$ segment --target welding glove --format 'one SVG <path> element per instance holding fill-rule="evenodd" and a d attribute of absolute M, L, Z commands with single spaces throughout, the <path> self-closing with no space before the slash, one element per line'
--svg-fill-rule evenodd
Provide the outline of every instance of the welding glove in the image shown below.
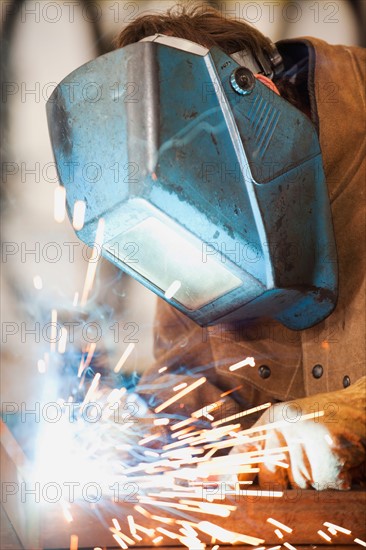
<path fill-rule="evenodd" d="M 258 461 L 259 474 L 258 478 L 260 486 L 287 488 L 288 484 L 295 488 L 336 489 L 350 489 L 352 481 L 365 480 L 366 432 L 365 418 L 366 414 L 366 376 L 352 386 L 335 392 L 320 394 L 287 403 L 279 403 L 266 410 L 247 435 L 252 441 L 236 447 L 233 452 L 238 453 L 256 450 L 263 453 L 263 462 Z M 284 451 L 282 456 L 270 454 L 277 449 Z M 249 477 L 239 476 L 239 481 L 247 481 Z M 306 418 L 310 413 L 316 414 L 314 418 Z M 262 434 L 266 438 L 257 441 Z"/>

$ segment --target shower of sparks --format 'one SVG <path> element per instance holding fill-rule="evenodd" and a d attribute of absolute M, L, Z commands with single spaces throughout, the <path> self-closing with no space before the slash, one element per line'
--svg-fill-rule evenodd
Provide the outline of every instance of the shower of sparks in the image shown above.
<path fill-rule="evenodd" d="M 39 275 L 35 275 L 33 278 L 33 282 L 35 289 L 40 290 L 43 288 L 43 283 L 42 279 Z"/>
<path fill-rule="evenodd" d="M 215 419 L 221 412 L 225 397 L 193 412 L 191 416 L 183 420 L 165 416 L 152 418 L 151 426 L 163 426 L 171 435 L 169 442 L 161 444 L 162 433 L 139 431 L 143 424 L 131 424 L 115 421 L 116 406 L 123 406 L 128 391 L 124 388 L 105 391 L 102 384 L 101 375 L 96 373 L 82 402 L 77 404 L 75 422 L 68 422 L 66 417 L 59 423 L 53 440 L 46 430 L 39 468 L 45 479 L 89 481 L 93 479 L 98 480 L 104 492 L 116 484 L 138 486 L 129 514 L 117 515 L 111 499 L 107 503 L 109 530 L 116 543 L 125 550 L 148 537 L 151 545 L 170 542 L 194 550 L 209 548 L 200 538 L 210 536 L 212 548 L 219 550 L 221 544 L 249 544 L 257 546 L 266 542 L 250 533 L 235 532 L 224 528 L 226 518 L 238 509 L 235 497 L 283 498 L 284 492 L 247 488 L 253 481 L 237 482 L 237 474 L 258 474 L 260 464 L 270 462 L 288 468 L 287 462 L 280 462 L 287 457 L 288 447 L 282 446 L 269 449 L 257 442 L 264 442 L 269 436 L 267 432 L 286 423 L 280 421 L 243 430 L 236 418 L 267 409 L 271 405 L 267 403 L 219 421 Z M 154 410 L 159 413 L 205 383 L 206 379 L 202 377 L 183 387 L 172 388 L 171 396 Z M 95 344 L 90 344 L 85 350 L 79 373 L 80 383 L 84 383 L 82 375 L 96 350 Z M 276 528 L 274 532 L 280 539 L 284 539 L 284 533 L 292 533 L 292 528 L 269 516 L 267 521 Z M 85 414 L 89 405 L 101 410 L 99 423 L 92 423 Z M 64 522 L 73 522 L 72 503 L 61 503 Z M 218 450 L 237 447 L 237 452 L 222 456 L 215 456 Z M 317 418 L 325 413 L 321 411 L 302 416 L 299 421 Z M 325 527 L 347 533 L 345 528 L 326 522 Z M 224 493 L 212 479 L 219 480 L 221 475 L 225 481 Z M 243 444 L 255 450 L 240 452 Z M 288 543 L 283 543 L 288 550 L 295 548 Z M 324 538 L 327 534 L 319 529 L 318 534 Z M 226 478 L 229 471 L 231 475 L 231 482 Z M 78 542 L 75 538 L 72 544 L 77 547 Z M 155 527 L 145 527 L 144 522 Z M 78 492 L 76 499 L 82 499 Z"/>
<path fill-rule="evenodd" d="M 117 364 L 114 369 L 115 374 L 116 373 L 120 372 L 120 371 L 123 366 L 134 349 L 135 347 L 135 343 L 129 343 L 126 349 L 123 353 Z"/>
<path fill-rule="evenodd" d="M 103 245 L 104 236 L 105 220 L 101 217 L 98 222 L 95 240 L 90 259 L 89 259 L 87 271 L 85 279 L 84 286 L 81 299 L 81 306 L 85 306 L 87 302 L 89 294 L 93 286 L 95 277 L 96 271 L 101 254 L 102 245 Z"/>
<path fill-rule="evenodd" d="M 171 299 L 181 287 L 181 281 L 177 280 L 175 280 L 168 288 L 165 292 L 165 294 L 164 294 L 167 299 Z"/>
<path fill-rule="evenodd" d="M 86 205 L 85 201 L 81 200 L 77 200 L 74 204 L 72 225 L 75 230 L 80 230 L 83 228 L 85 220 Z"/>
<path fill-rule="evenodd" d="M 54 218 L 56 222 L 61 223 L 64 221 L 65 217 L 66 191 L 63 186 L 57 186 L 54 191 Z"/>
<path fill-rule="evenodd" d="M 230 366 L 229 369 L 230 371 L 234 371 L 245 366 L 248 366 L 255 367 L 255 361 L 253 357 L 247 357 L 247 358 L 235 364 Z"/>

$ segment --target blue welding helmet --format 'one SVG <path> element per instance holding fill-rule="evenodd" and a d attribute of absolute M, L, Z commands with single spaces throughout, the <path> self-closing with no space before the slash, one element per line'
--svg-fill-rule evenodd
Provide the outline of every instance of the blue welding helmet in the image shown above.
<path fill-rule="evenodd" d="M 47 104 L 49 129 L 60 181 L 66 190 L 68 214 L 71 218 L 76 200 L 86 203 L 85 224 L 76 234 L 84 243 L 93 244 L 100 217 L 106 221 L 101 254 L 202 326 L 234 322 L 247 322 L 264 317 L 276 319 L 291 329 L 304 329 L 321 321 L 334 309 L 337 297 L 337 262 L 331 215 L 318 138 L 309 118 L 252 76 L 257 67 L 228 55 L 215 46 L 211 50 L 183 39 L 156 35 L 97 58 L 73 72 L 58 85 Z"/>

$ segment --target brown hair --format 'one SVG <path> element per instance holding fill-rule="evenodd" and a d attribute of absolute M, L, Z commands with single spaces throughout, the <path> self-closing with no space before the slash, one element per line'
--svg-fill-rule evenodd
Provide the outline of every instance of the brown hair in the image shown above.
<path fill-rule="evenodd" d="M 270 54 L 271 50 L 269 39 L 245 21 L 226 17 L 219 11 L 207 5 L 194 1 L 184 5 L 178 4 L 165 13 L 142 15 L 138 17 L 122 30 L 114 41 L 114 47 L 119 48 L 137 42 L 143 38 L 159 33 L 186 39 L 196 42 L 208 48 L 216 46 L 229 55 L 238 51 L 248 48 L 252 54 L 257 55 L 262 52 Z M 286 78 L 286 81 L 274 80 L 282 96 L 289 101 L 300 108 L 299 98 L 294 86 Z"/>
<path fill-rule="evenodd" d="M 138 41 L 145 37 L 158 33 L 171 35 L 176 37 L 190 40 L 201 44 L 208 48 L 217 46 L 229 54 L 248 48 L 253 55 L 261 51 L 270 51 L 269 47 L 270 41 L 256 29 L 245 22 L 224 17 L 219 11 L 207 5 L 192 2 L 185 6 L 178 4 L 163 14 L 152 14 L 139 16 L 130 24 L 122 30 L 115 40 L 115 46 L 119 48 Z"/>

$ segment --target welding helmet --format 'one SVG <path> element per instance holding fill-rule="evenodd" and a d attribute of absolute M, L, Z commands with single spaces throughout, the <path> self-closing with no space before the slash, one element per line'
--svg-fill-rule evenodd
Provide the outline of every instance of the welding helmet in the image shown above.
<path fill-rule="evenodd" d="M 93 244 L 100 218 L 105 222 L 101 249 L 104 256 L 202 326 L 235 322 L 248 322 L 265 317 L 275 319 L 291 329 L 305 329 L 324 319 L 335 307 L 337 296 L 337 263 L 331 215 L 318 138 L 312 123 L 305 115 L 254 77 L 252 72 L 261 72 L 270 78 L 281 63 L 275 52 L 272 59 L 252 57 L 248 52 L 230 56 L 217 47 L 209 49 L 184 39 L 155 35 L 97 58 L 74 71 L 58 85 L 47 104 L 48 125 L 60 182 L 66 188 L 67 210 L 71 218 L 76 201 L 85 201 L 85 224 L 76 234 L 84 243 Z"/>

